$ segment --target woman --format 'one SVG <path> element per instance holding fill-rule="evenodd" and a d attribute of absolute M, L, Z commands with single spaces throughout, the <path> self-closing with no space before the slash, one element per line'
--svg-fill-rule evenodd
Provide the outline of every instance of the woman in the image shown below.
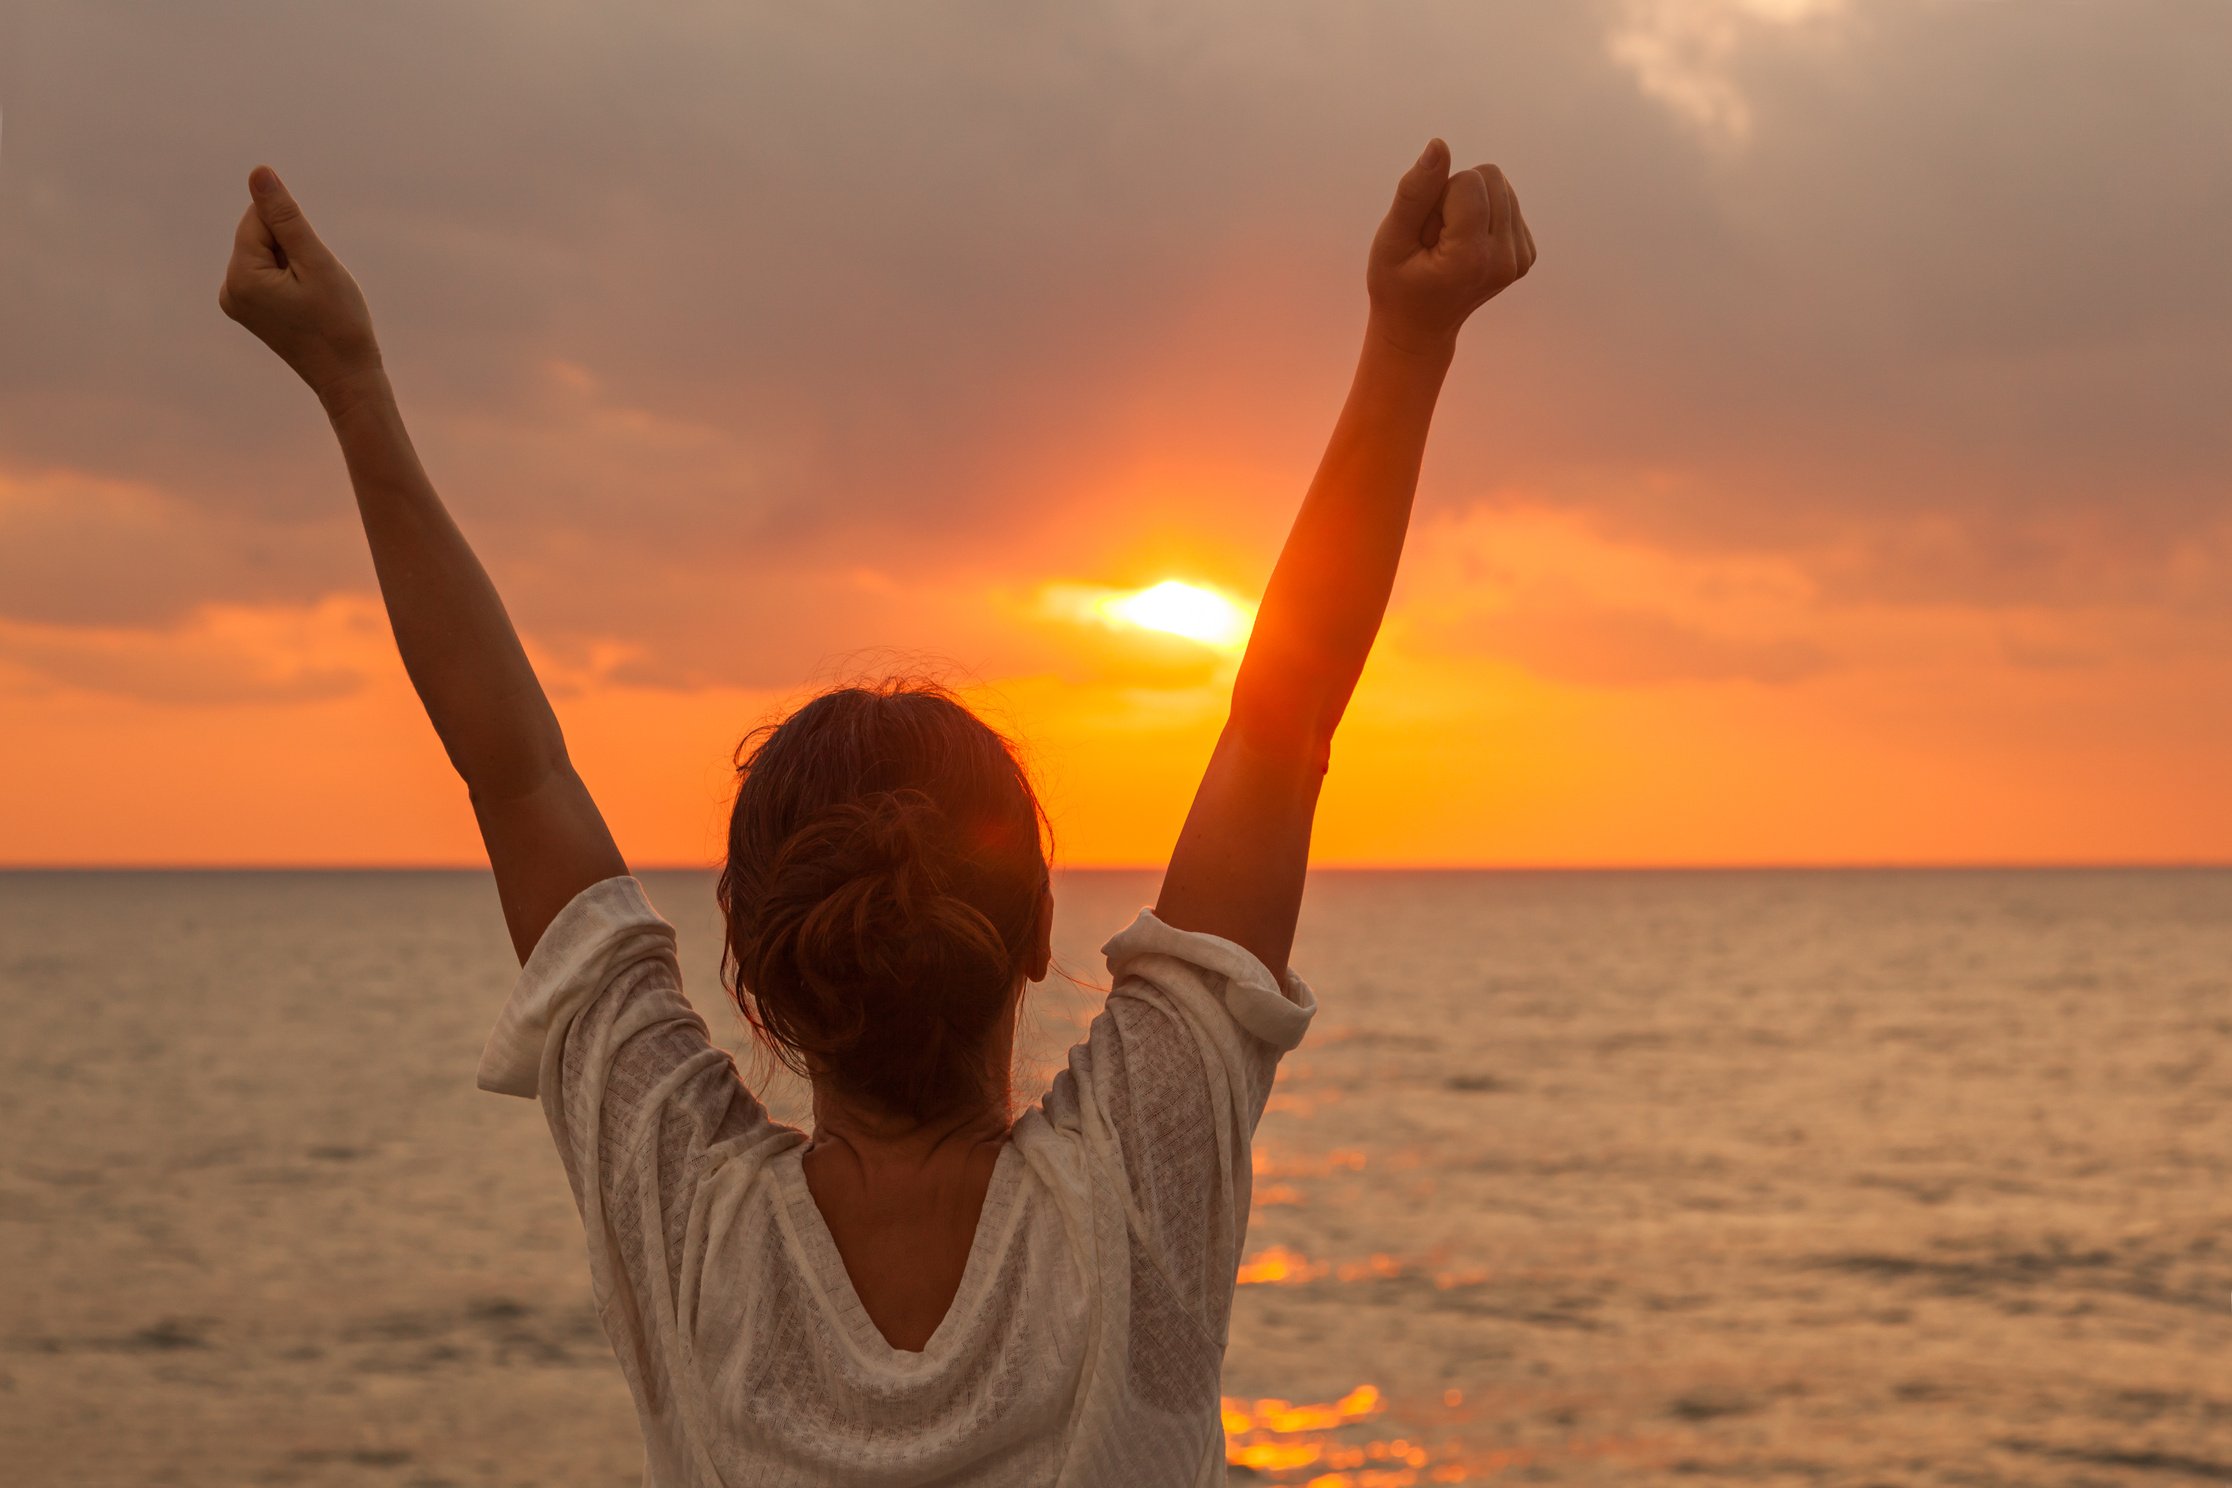
<path fill-rule="evenodd" d="M 1438 138 L 1405 174 L 1368 256 L 1368 326 L 1353 387 L 1262 603 L 1222 730 L 1154 905 L 1105 947 L 1113 983 L 1106 1006 L 1039 1103 L 1011 1118 L 1008 1061 L 1023 987 L 1047 973 L 1052 909 L 1039 806 L 1008 745 L 943 691 L 918 682 L 836 690 L 746 742 L 720 892 L 735 996 L 759 1038 L 813 1082 L 813 1133 L 774 1124 L 681 994 L 672 928 L 648 904 L 569 759 L 554 715 L 487 577 L 429 483 L 406 436 L 361 293 L 272 171 L 258 167 L 218 301 L 316 390 L 342 447 L 402 660 L 472 800 L 522 971 L 485 1049 L 481 1085 L 541 1100 L 585 1222 L 596 1304 L 638 1404 L 650 1484 L 1204 1484 L 1224 1481 L 1218 1378 L 1249 1205 L 1249 1145 L 1281 1055 L 1303 1037 L 1316 999 L 1287 966 L 1328 745 L 1377 632 L 1397 566 L 1430 417 L 1464 319 L 1530 268 L 1535 251 L 1506 178 L 1492 164 L 1454 173 Z"/>

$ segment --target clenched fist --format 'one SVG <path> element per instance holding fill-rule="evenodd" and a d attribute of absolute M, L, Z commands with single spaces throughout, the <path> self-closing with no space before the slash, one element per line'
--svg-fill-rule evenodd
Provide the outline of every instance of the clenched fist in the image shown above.
<path fill-rule="evenodd" d="M 283 359 L 324 401 L 356 374 L 377 370 L 382 363 L 366 302 L 354 278 L 317 236 L 288 190 L 269 167 L 259 166 L 249 176 L 251 203 L 241 219 L 217 302 L 224 313 L 247 328 Z"/>
<path fill-rule="evenodd" d="M 1470 313 L 1526 273 L 1536 259 L 1535 246 L 1508 180 L 1496 165 L 1485 164 L 1451 174 L 1447 145 L 1436 137 L 1401 179 L 1394 202 L 1372 242 L 1366 274 L 1373 319 L 1381 334 L 1410 350 L 1447 349 Z"/>

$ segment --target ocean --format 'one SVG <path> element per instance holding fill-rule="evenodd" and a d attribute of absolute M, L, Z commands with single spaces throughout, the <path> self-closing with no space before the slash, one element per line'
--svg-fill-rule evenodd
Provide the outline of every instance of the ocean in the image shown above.
<path fill-rule="evenodd" d="M 2112 1484 L 2232 1481 L 2232 871 L 1324 872 L 1313 877 L 1294 960 L 1323 1004 L 1258 1133 L 1257 1199 L 1224 1378 L 1233 1482 L 1373 1488 L 1446 1483 Z M 0 874 L 0 1277 L 0 1479 L 19 1485 L 621 1485 L 639 1482 L 642 1456 L 625 1387 L 590 1310 L 578 1225 L 538 1110 L 473 1088 L 480 1044 L 515 969 L 486 874 L 457 872 L 23 872 Z M 1099 945 L 1154 894 L 1152 875 L 1074 872 L 1058 879 L 1058 959 L 1083 982 L 1042 988 L 1028 1016 L 1023 1083 L 1034 1094 L 1094 1007 Z M 680 929 L 692 997 L 726 1043 L 744 1043 L 716 980 L 719 936 L 708 873 L 644 873 L 651 897 Z M 802 1118 L 794 1084 L 770 1084 L 778 1116 Z"/>

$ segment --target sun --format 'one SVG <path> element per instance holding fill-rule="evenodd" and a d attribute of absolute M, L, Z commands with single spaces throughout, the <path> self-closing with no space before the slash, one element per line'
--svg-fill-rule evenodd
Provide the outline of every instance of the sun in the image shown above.
<path fill-rule="evenodd" d="M 1175 579 L 1167 579 L 1142 590 L 1108 596 L 1094 605 L 1099 614 L 1108 622 L 1177 635 L 1220 650 L 1235 649 L 1245 642 L 1252 625 L 1253 612 L 1212 589 Z"/>
<path fill-rule="evenodd" d="M 1047 616 L 1123 632 L 1146 632 L 1179 637 L 1212 651 L 1235 655 L 1245 648 L 1256 616 L 1255 607 L 1206 585 L 1170 578 L 1141 589 L 1125 590 L 1098 585 L 1063 582 L 1050 583 L 1040 591 L 1039 606 Z"/>

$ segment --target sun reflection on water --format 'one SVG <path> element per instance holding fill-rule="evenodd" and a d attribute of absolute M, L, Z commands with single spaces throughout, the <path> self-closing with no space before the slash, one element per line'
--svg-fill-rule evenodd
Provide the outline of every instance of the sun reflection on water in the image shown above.
<path fill-rule="evenodd" d="M 1326 1267 L 1285 1246 L 1273 1246 L 1242 1262 L 1237 1271 L 1238 1285 L 1291 1284 L 1314 1280 L 1325 1274 Z"/>
<path fill-rule="evenodd" d="M 1244 1259 L 1235 1276 L 1239 1285 L 1299 1285 L 1330 1278 L 1343 1283 L 1419 1277 L 1444 1290 L 1481 1285 L 1490 1279 L 1488 1271 L 1478 1266 L 1452 1266 L 1440 1251 L 1414 1261 L 1383 1253 L 1335 1263 L 1316 1259 L 1286 1245 L 1271 1245 Z"/>
<path fill-rule="evenodd" d="M 1361 1149 L 1337 1148 L 1316 1157 L 1275 1157 L 1259 1148 L 1252 1155 L 1252 1173 L 1257 1178 L 1281 1178 L 1311 1176 L 1324 1176 L 1343 1171 L 1361 1171 L 1367 1164 L 1367 1154 Z"/>
<path fill-rule="evenodd" d="M 1678 1433 L 1631 1435 L 1565 1431 L 1548 1438 L 1505 1412 L 1500 1428 L 1485 1418 L 1476 1392 L 1448 1384 L 1424 1396 L 1391 1403 L 1379 1386 L 1367 1382 L 1328 1402 L 1298 1402 L 1283 1398 L 1223 1397 L 1222 1416 L 1232 1481 L 1288 1488 L 1430 1488 L 1434 1485 L 1487 1481 L 1511 1470 L 1586 1459 L 1625 1460 L 1641 1468 L 1662 1467 L 1687 1440 Z M 1241 1285 L 1296 1286 L 1358 1284 L 1446 1290 L 1490 1286 L 1495 1278 L 1486 1267 L 1456 1263 L 1442 1246 L 1410 1258 L 1381 1253 L 1345 1260 L 1324 1259 L 1287 1245 L 1270 1245 L 1248 1256 L 1237 1271 Z M 1364 1166 L 1363 1156 L 1338 1153 L 1293 1164 L 1258 1157 L 1257 1172 L 1322 1171 Z M 1503 1438 L 1492 1443 L 1480 1439 L 1484 1429 Z"/>
<path fill-rule="evenodd" d="M 1366 1383 L 1331 1403 L 1298 1403 L 1279 1398 L 1257 1399 L 1226 1397 L 1222 1404 L 1229 1467 L 1243 1470 L 1254 1480 L 1312 1488 L 1413 1488 L 1417 1485 L 1463 1482 L 1527 1460 L 1527 1454 L 1508 1450 L 1483 1454 L 1471 1452 L 1455 1437 L 1435 1446 L 1416 1428 L 1396 1435 L 1373 1435 L 1373 1423 L 1387 1411 L 1386 1401 L 1377 1386 Z"/>
<path fill-rule="evenodd" d="M 1375 1384 L 1363 1383 L 1337 1399 L 1321 1403 L 1227 1396 L 1221 1401 L 1228 1462 L 1234 1482 L 1267 1484 L 1282 1488 L 1428 1488 L 1432 1485 L 1486 1481 L 1513 1469 L 1569 1461 L 1624 1461 L 1645 1470 L 1665 1467 L 1671 1454 L 1694 1444 L 1678 1433 L 1596 1435 L 1572 1431 L 1551 1439 L 1486 1443 L 1478 1439 L 1482 1424 L 1465 1391 L 1452 1385 L 1433 1399 L 1391 1402 Z"/>

